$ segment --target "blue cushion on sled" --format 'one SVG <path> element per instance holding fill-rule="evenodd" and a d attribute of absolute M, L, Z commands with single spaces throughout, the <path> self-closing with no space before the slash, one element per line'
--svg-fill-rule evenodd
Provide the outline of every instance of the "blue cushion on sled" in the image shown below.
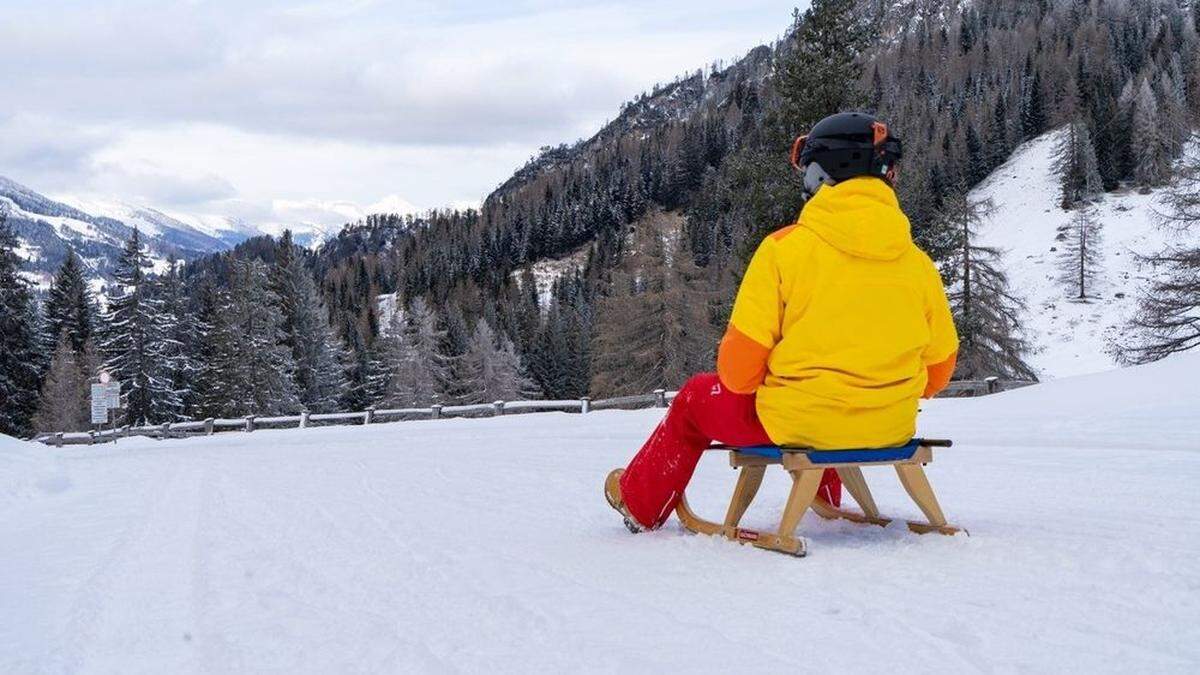
<path fill-rule="evenodd" d="M 813 464 L 901 461 L 911 458 L 920 445 L 920 439 L 912 439 L 906 445 L 889 448 L 870 449 L 818 450 L 803 448 L 783 448 L 771 445 L 741 447 L 735 451 L 745 454 L 777 459 L 781 459 L 784 452 L 797 452 L 805 454 Z"/>

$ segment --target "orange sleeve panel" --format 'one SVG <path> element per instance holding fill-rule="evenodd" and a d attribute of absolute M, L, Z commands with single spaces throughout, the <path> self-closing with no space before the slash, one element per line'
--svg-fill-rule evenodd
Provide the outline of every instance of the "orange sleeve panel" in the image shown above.
<path fill-rule="evenodd" d="M 717 368 L 720 381 L 730 391 L 743 394 L 754 393 L 763 382 L 767 372 L 767 362 L 771 350 L 747 336 L 734 326 L 730 324 L 718 349 Z"/>
<path fill-rule="evenodd" d="M 928 380 L 923 396 L 925 398 L 931 398 L 944 389 L 950 381 L 955 369 L 957 354 L 955 350 L 946 360 L 927 366 Z"/>

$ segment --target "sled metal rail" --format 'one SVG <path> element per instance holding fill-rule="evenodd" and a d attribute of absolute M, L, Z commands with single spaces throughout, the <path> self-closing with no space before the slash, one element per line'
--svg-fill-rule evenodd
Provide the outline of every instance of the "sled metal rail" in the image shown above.
<path fill-rule="evenodd" d="M 594 411 L 618 409 L 665 408 L 677 392 L 658 389 L 651 393 L 594 400 L 588 397 L 578 399 L 505 401 L 468 405 L 432 405 L 428 407 L 387 409 L 370 408 L 356 412 L 312 413 L 306 412 L 288 416 L 248 416 L 240 418 L 215 418 L 140 426 L 126 426 L 102 431 L 49 433 L 35 436 L 33 440 L 52 446 L 83 445 L 111 442 L 123 437 L 143 436 L 161 439 L 213 434 L 219 432 L 239 431 L 250 432 L 261 429 L 305 428 L 322 426 L 371 424 L 378 423 L 463 417 L 486 417 L 547 412 L 589 413 Z M 979 396 L 1029 385 L 1035 383 L 1002 380 L 990 378 L 985 380 L 952 382 L 940 396 L 946 397 Z"/>

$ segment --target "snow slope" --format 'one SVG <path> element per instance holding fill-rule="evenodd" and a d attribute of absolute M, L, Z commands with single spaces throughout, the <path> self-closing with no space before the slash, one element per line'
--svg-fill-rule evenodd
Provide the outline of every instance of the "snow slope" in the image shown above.
<path fill-rule="evenodd" d="M 57 450 L 0 440 L 0 672 L 789 672 L 1194 672 L 1200 660 L 1200 495 L 1200 353 L 1147 366 L 1058 381 L 982 399 L 932 401 L 922 417 L 922 433 L 956 439 L 928 469 L 948 515 L 973 536 L 951 538 L 803 519 L 812 554 L 801 560 L 683 533 L 673 521 L 660 532 L 630 536 L 600 497 L 604 472 L 625 462 L 660 418 L 661 411 L 550 414 L 231 434 L 166 442 L 130 438 L 111 446 Z M 719 518 L 735 477 L 718 454 L 704 458 L 690 494 L 698 510 Z M 773 525 L 787 492 L 782 472 L 774 471 L 746 520 L 752 527 Z M 885 512 L 917 516 L 888 470 L 867 472 Z"/>
<path fill-rule="evenodd" d="M 1058 207 L 1059 194 L 1053 168 L 1054 149 L 1064 131 L 1058 129 L 1020 146 L 1010 159 L 971 193 L 974 199 L 992 199 L 997 210 L 979 232 L 979 242 L 1004 250 L 1003 269 L 1008 272 L 1011 288 L 1028 303 L 1023 327 L 1036 351 L 1029 361 L 1045 379 L 1108 370 L 1118 367 L 1108 350 L 1110 340 L 1118 335 L 1136 306 L 1139 288 L 1147 271 L 1138 268 L 1135 254 L 1157 253 L 1169 239 L 1155 221 L 1160 193 L 1140 194 L 1131 190 L 1105 195 L 1096 207 L 1096 218 L 1101 224 L 1101 273 L 1096 288 L 1098 299 L 1080 303 L 1059 279 L 1058 261 L 1065 244 L 1057 240 L 1059 228 L 1069 224 L 1074 214 Z"/>

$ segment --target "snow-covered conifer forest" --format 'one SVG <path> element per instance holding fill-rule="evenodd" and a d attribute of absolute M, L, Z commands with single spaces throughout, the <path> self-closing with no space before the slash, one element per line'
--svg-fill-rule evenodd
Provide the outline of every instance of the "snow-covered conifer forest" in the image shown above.
<path fill-rule="evenodd" d="M 630 100 L 616 119 L 589 139 L 544 150 L 485 199 L 480 210 L 443 210 L 420 216 L 372 216 L 316 246 L 298 246 L 290 236 L 249 238 L 227 251 L 207 254 L 165 245 L 159 220 L 144 237 L 134 221 L 119 252 L 106 259 L 77 244 L 51 248 L 32 235 L 40 225 L 88 217 L 5 181 L 1 205 L 6 353 L 0 367 L 1 431 L 20 436 L 87 427 L 77 413 L 79 388 L 99 366 L 125 382 L 122 422 L 136 424 L 193 419 L 483 401 L 497 396 L 553 399 L 631 394 L 676 387 L 689 373 L 708 368 L 741 271 L 757 239 L 794 218 L 802 198 L 783 156 L 791 136 L 832 111 L 853 108 L 875 111 L 907 142 L 899 192 L 919 243 L 936 259 L 949 285 L 964 346 L 958 377 L 1034 380 L 1152 360 L 1196 345 L 1196 192 L 1200 155 L 1191 139 L 1200 102 L 1200 49 L 1196 5 L 1169 0 L 1128 2 L 1008 1 L 909 3 L 824 0 L 798 16 L 784 38 L 724 68 L 689 74 Z M 1089 334 L 1083 354 L 1063 346 L 1080 331 Z M 1031 256 L 1048 256 L 1056 273 L 1026 265 Z M 1016 185 L 1006 178 L 1021 170 L 1037 172 Z M 1013 248 L 1038 247 L 1018 258 Z"/>

